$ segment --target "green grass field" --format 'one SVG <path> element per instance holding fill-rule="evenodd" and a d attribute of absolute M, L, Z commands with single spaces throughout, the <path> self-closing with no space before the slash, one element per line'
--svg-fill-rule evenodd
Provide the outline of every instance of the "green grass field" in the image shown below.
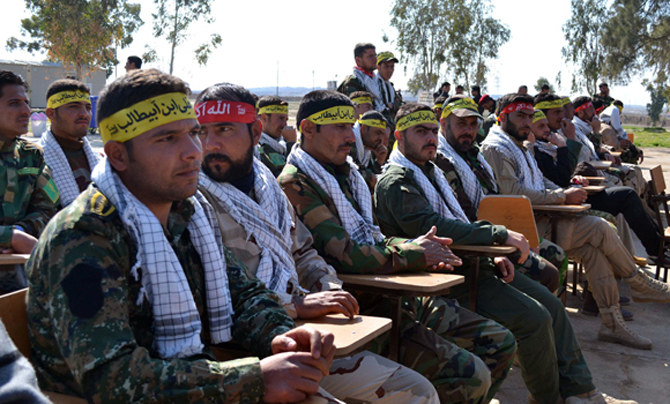
<path fill-rule="evenodd" d="M 670 147 L 670 132 L 663 128 L 644 127 L 624 126 L 625 131 L 628 133 L 634 133 L 634 144 L 640 147 Z"/>

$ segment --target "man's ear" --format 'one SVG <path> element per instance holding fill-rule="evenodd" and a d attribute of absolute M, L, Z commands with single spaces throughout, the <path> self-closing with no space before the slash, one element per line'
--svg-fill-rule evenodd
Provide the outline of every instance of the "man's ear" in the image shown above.
<path fill-rule="evenodd" d="M 111 165 L 115 170 L 119 172 L 123 172 L 127 170 L 129 163 L 129 156 L 128 151 L 125 146 L 121 143 L 116 141 L 108 141 L 104 146 L 104 150 L 105 154 Z"/>
<path fill-rule="evenodd" d="M 54 108 L 47 108 L 45 112 L 49 120 L 53 120 L 56 114 L 56 109 Z"/>
<path fill-rule="evenodd" d="M 316 124 L 306 119 L 303 119 L 300 126 L 300 130 L 305 139 L 310 140 L 315 136 L 316 132 Z"/>
<path fill-rule="evenodd" d="M 256 146 L 258 143 L 262 133 L 262 125 L 260 121 L 261 120 L 257 120 L 252 123 L 250 130 L 251 130 L 252 138 L 253 145 Z"/>

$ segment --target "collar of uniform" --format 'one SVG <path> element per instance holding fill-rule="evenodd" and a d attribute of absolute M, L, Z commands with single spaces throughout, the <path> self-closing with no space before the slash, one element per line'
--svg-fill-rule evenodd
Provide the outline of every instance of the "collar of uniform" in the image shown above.
<path fill-rule="evenodd" d="M 345 162 L 345 163 L 340 165 L 336 165 L 328 163 L 324 163 L 317 160 L 329 173 L 336 177 L 344 176 L 344 177 L 348 178 L 351 169 L 349 164 Z"/>
<path fill-rule="evenodd" d="M 81 139 L 74 140 L 57 136 L 54 133 L 54 138 L 63 150 L 75 151 L 82 150 L 84 146 L 83 140 Z"/>
<path fill-rule="evenodd" d="M 9 140 L 4 140 L 0 137 L 0 152 L 7 152 L 13 150 L 15 146 L 16 142 L 16 138 Z"/>
<path fill-rule="evenodd" d="M 177 201 L 173 202 L 168 218 L 167 226 L 164 230 L 166 236 L 170 242 L 178 242 L 181 237 L 184 233 L 195 211 L 194 203 L 189 199 L 185 200 Z"/>

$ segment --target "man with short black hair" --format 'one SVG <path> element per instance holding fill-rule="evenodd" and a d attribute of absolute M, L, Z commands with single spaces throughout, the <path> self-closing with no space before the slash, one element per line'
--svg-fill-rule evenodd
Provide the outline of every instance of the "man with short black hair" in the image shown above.
<path fill-rule="evenodd" d="M 134 70 L 141 69 L 142 64 L 142 60 L 140 57 L 136 56 L 129 56 L 126 63 L 124 67 L 126 71 L 126 73 L 128 73 Z"/>
<path fill-rule="evenodd" d="M 450 85 L 450 83 L 446 81 L 442 83 L 438 89 L 438 90 L 433 93 L 433 98 L 434 102 L 437 98 L 441 97 L 445 97 L 445 99 L 449 97 Z"/>
<path fill-rule="evenodd" d="M 276 96 L 262 96 L 257 103 L 258 113 L 263 131 L 257 147 L 261 161 L 272 171 L 275 176 L 278 176 L 286 163 L 286 157 L 295 143 L 296 139 L 284 139 L 283 134 L 288 122 L 288 102 Z"/>
<path fill-rule="evenodd" d="M 471 87 L 471 98 L 476 102 L 474 103 L 478 103 L 481 97 L 482 97 L 481 90 L 480 86 L 476 85 L 475 85 Z"/>
<path fill-rule="evenodd" d="M 460 95 L 464 94 L 464 87 L 461 85 L 457 85 L 456 88 L 456 95 Z"/>
<path fill-rule="evenodd" d="M 354 54 L 356 66 L 354 66 L 353 74 L 348 75 L 338 87 L 337 91 L 349 97 L 354 91 L 366 91 L 373 95 L 373 106 L 375 110 L 382 111 L 386 109 L 381 96 L 381 90 L 379 81 L 375 74 L 377 67 L 377 56 L 375 46 L 370 43 L 357 43 L 354 49 Z"/>
<path fill-rule="evenodd" d="M 526 85 L 523 85 L 519 86 L 517 93 L 524 95 L 526 95 L 528 91 L 528 87 Z"/>
<path fill-rule="evenodd" d="M 360 116 L 369 111 L 374 111 L 373 102 L 373 95 L 366 91 L 356 91 L 348 95 L 354 106 L 355 116 L 358 121 Z"/>
<path fill-rule="evenodd" d="M 64 207 L 70 204 L 88 185 L 91 181 L 91 172 L 99 160 L 99 154 L 94 152 L 86 138 L 92 114 L 91 110 L 90 91 L 85 84 L 76 80 L 64 79 L 53 82 L 47 90 L 47 105 L 46 114 L 51 123 L 51 128 L 42 135 L 40 143 L 44 150 L 44 157 L 47 164 L 51 168 L 53 177 L 60 194 L 60 204 Z"/>
<path fill-rule="evenodd" d="M 614 98 L 610 96 L 610 90 L 607 82 L 601 82 L 599 85 L 599 93 L 593 95 L 593 99 L 602 102 L 605 108 L 609 106 L 614 102 Z"/>
<path fill-rule="evenodd" d="M 400 91 L 395 90 L 393 83 L 390 80 L 394 72 L 395 63 L 398 63 L 398 59 L 394 56 L 392 52 L 386 51 L 378 54 L 377 57 L 377 71 L 375 74 L 379 82 L 380 92 L 383 104 L 386 108 L 380 111 L 384 114 L 385 119 L 394 127 L 394 119 L 398 109 L 403 103 Z"/>

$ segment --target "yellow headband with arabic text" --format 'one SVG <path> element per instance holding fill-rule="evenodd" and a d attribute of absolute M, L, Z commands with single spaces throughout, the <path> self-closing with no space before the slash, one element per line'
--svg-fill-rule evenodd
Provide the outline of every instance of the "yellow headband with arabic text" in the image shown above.
<path fill-rule="evenodd" d="M 186 94 L 179 92 L 172 92 L 147 99 L 121 110 L 102 120 L 99 126 L 102 139 L 105 144 L 110 140 L 124 142 L 162 125 L 185 119 L 197 119 L 195 112 Z"/>
<path fill-rule="evenodd" d="M 386 129 L 386 121 L 379 119 L 359 119 L 358 122 L 362 125 L 384 129 Z"/>
<path fill-rule="evenodd" d="M 561 108 L 565 105 L 563 99 L 556 99 L 558 100 L 548 101 L 544 101 L 540 102 L 535 105 L 535 109 L 547 110 L 550 109 Z"/>
<path fill-rule="evenodd" d="M 542 110 L 536 109 L 534 112 L 532 120 L 532 123 L 535 123 L 543 119 L 547 119 L 546 116 Z"/>
<path fill-rule="evenodd" d="M 398 120 L 396 126 L 396 132 L 400 132 L 404 131 L 410 127 L 422 124 L 433 124 L 438 125 L 438 122 L 433 111 L 429 110 L 421 110 L 409 114 L 399 119 Z"/>
<path fill-rule="evenodd" d="M 441 118 L 445 118 L 449 116 L 452 112 L 461 109 L 466 109 L 471 110 L 478 113 L 478 107 L 474 100 L 470 98 L 461 98 L 447 104 L 442 111 Z"/>
<path fill-rule="evenodd" d="M 91 105 L 90 98 L 90 94 L 83 91 L 77 90 L 66 90 L 54 94 L 48 98 L 47 103 L 47 108 L 51 108 L 54 109 L 66 104 L 76 102 L 83 102 Z"/>
<path fill-rule="evenodd" d="M 563 106 L 567 105 L 568 104 L 572 103 L 572 102 L 569 97 L 565 97 L 561 99 L 561 100 L 563 104 Z"/>
<path fill-rule="evenodd" d="M 339 105 L 315 113 L 309 116 L 305 119 L 310 121 L 318 125 L 322 125 L 342 123 L 347 123 L 354 124 L 356 121 L 353 107 L 349 105 Z"/>
<path fill-rule="evenodd" d="M 288 105 L 282 105 L 275 104 L 271 105 L 267 105 L 259 108 L 258 113 L 259 114 L 288 114 Z"/>
<path fill-rule="evenodd" d="M 352 102 L 358 105 L 364 104 L 367 103 L 372 104 L 372 98 L 368 96 L 363 96 L 359 97 L 356 97 L 351 99 Z"/>

